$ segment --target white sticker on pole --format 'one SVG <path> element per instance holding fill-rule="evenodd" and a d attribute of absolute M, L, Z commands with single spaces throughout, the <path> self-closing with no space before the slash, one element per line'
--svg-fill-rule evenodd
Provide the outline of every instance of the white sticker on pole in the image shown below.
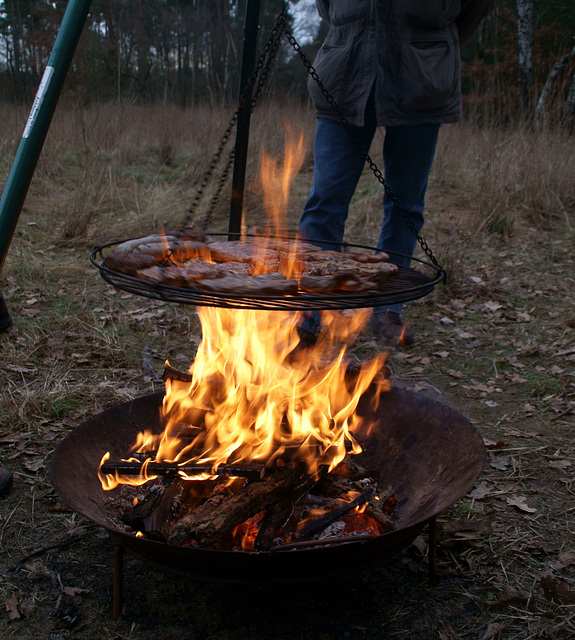
<path fill-rule="evenodd" d="M 31 110 L 28 119 L 26 126 L 23 133 L 23 138 L 28 138 L 35 122 L 44 98 L 54 71 L 54 67 L 48 65 L 45 70 L 40 84 Z"/>

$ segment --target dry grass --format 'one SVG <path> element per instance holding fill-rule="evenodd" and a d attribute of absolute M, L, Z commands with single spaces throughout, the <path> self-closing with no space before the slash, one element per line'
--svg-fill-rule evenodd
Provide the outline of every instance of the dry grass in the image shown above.
<path fill-rule="evenodd" d="M 408 307 L 407 314 L 420 339 L 416 349 L 389 354 L 394 380 L 455 407 L 477 424 L 489 445 L 489 459 L 479 489 L 442 515 L 439 557 L 440 584 L 432 590 L 425 581 L 427 536 L 388 564 L 320 588 L 301 586 L 294 592 L 197 584 L 187 579 L 160 577 L 138 562 L 127 563 L 127 617 L 117 623 L 110 616 L 110 544 L 105 534 L 63 506 L 49 484 L 48 464 L 53 449 L 74 426 L 109 406 L 162 388 L 157 378 L 165 359 L 180 367 L 188 364 L 201 337 L 194 309 L 130 296 L 107 286 L 87 261 L 93 245 L 181 224 L 230 113 L 104 105 L 83 110 L 58 111 L 0 280 L 16 323 L 1 335 L 0 463 L 16 471 L 16 486 L 0 503 L 0 604 L 20 602 L 20 619 L 0 618 L 0 636 L 28 640 L 76 636 L 92 640 L 183 638 L 233 640 L 269 638 L 417 638 L 421 640 L 494 637 L 500 640 L 571 637 L 574 625 L 572 595 L 575 585 L 575 563 L 568 542 L 573 534 L 573 438 L 575 333 L 573 263 L 575 190 L 575 152 L 571 139 L 542 131 L 480 129 L 468 123 L 443 128 L 428 196 L 425 236 L 442 264 L 451 272 L 451 285 Z M 277 156 L 283 148 L 282 117 L 287 114 L 303 125 L 311 145 L 315 120 L 310 109 L 264 106 L 253 117 L 252 150 L 263 144 Z M 372 243 L 379 233 L 381 190 L 367 170 L 354 197 L 347 233 L 350 240 Z M 6 177 L 26 115 L 3 106 L 0 121 L 0 172 Z M 288 224 L 294 229 L 311 182 L 311 152 L 294 189 Z M 381 348 L 368 332 L 351 349 L 357 357 L 368 357 Z M 259 191 L 250 188 L 248 224 L 259 224 Z M 228 208 L 223 202 L 214 214 L 214 229 L 227 229 Z M 75 628 L 66 627 L 66 611 L 81 614 Z M 250 184 L 256 180 L 258 157 L 249 163 Z M 378 161 L 379 138 L 372 156 Z"/>

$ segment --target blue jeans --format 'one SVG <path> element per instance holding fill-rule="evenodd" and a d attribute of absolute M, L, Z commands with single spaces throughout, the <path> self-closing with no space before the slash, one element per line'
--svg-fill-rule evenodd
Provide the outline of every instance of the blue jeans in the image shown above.
<path fill-rule="evenodd" d="M 365 157 L 349 134 L 344 125 L 337 121 L 320 118 L 317 124 L 314 148 L 314 182 L 299 223 L 300 237 L 325 248 L 333 248 L 320 241 L 342 242 L 350 203 L 365 165 Z M 408 215 L 418 233 L 424 224 L 424 200 L 435 152 L 440 124 L 426 123 L 387 127 L 383 147 L 383 168 L 386 183 Z M 401 266 L 408 266 L 417 242 L 416 237 L 407 225 L 400 210 L 385 191 L 383 199 L 383 219 L 377 249 L 405 254 L 405 257 L 392 256 L 391 261 Z M 374 109 L 368 109 L 364 127 L 352 127 L 354 134 L 365 150 L 369 150 L 376 130 L 376 119 Z M 373 312 L 394 311 L 401 313 L 402 304 L 378 307 Z M 310 317 L 303 327 L 313 331 L 314 320 Z"/>

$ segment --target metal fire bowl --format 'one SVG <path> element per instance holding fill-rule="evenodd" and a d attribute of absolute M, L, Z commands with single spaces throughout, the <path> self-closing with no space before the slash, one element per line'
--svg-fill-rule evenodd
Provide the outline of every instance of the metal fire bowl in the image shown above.
<path fill-rule="evenodd" d="M 144 428 L 161 431 L 159 414 L 163 393 L 151 394 L 112 408 L 84 422 L 64 439 L 53 454 L 50 471 L 52 484 L 64 502 L 81 515 L 106 528 L 113 541 L 133 556 L 158 569 L 181 573 L 203 580 L 252 584 L 289 582 L 319 579 L 344 573 L 394 553 L 410 543 L 429 521 L 471 490 L 482 471 L 485 459 L 485 448 L 480 434 L 466 418 L 451 408 L 409 391 L 395 388 L 381 396 L 377 409 L 369 408 L 375 399 L 374 391 L 367 390 L 358 408 L 365 426 L 355 434 L 364 449 L 357 460 L 366 467 L 379 470 L 381 484 L 392 486 L 398 497 L 399 516 L 394 531 L 380 536 L 323 547 L 296 548 L 263 552 L 226 551 L 182 547 L 137 537 L 118 529 L 107 512 L 97 469 L 103 455 L 110 450 L 112 460 L 124 457 L 135 440 L 136 434 Z"/>

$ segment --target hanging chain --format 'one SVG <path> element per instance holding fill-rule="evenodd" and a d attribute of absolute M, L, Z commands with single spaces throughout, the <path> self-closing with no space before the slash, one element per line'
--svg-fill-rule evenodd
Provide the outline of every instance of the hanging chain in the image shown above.
<path fill-rule="evenodd" d="M 233 130 L 236 127 L 240 112 L 246 103 L 251 90 L 255 86 L 250 106 L 250 113 L 253 111 L 261 95 L 275 57 L 280 44 L 282 34 L 285 30 L 285 14 L 283 10 L 278 17 L 274 26 L 251 75 L 248 79 L 244 90 L 238 101 L 238 105 L 221 138 L 217 149 L 212 158 L 197 190 L 184 221 L 184 228 L 189 224 L 197 209 L 203 197 L 205 189 L 211 179 L 216 168 L 220 162 L 224 149 L 230 138 Z M 218 178 L 218 184 L 207 213 L 201 224 L 201 231 L 204 232 L 209 228 L 216 205 L 227 181 L 234 158 L 236 149 L 232 149 L 228 155 L 224 169 Z"/>

